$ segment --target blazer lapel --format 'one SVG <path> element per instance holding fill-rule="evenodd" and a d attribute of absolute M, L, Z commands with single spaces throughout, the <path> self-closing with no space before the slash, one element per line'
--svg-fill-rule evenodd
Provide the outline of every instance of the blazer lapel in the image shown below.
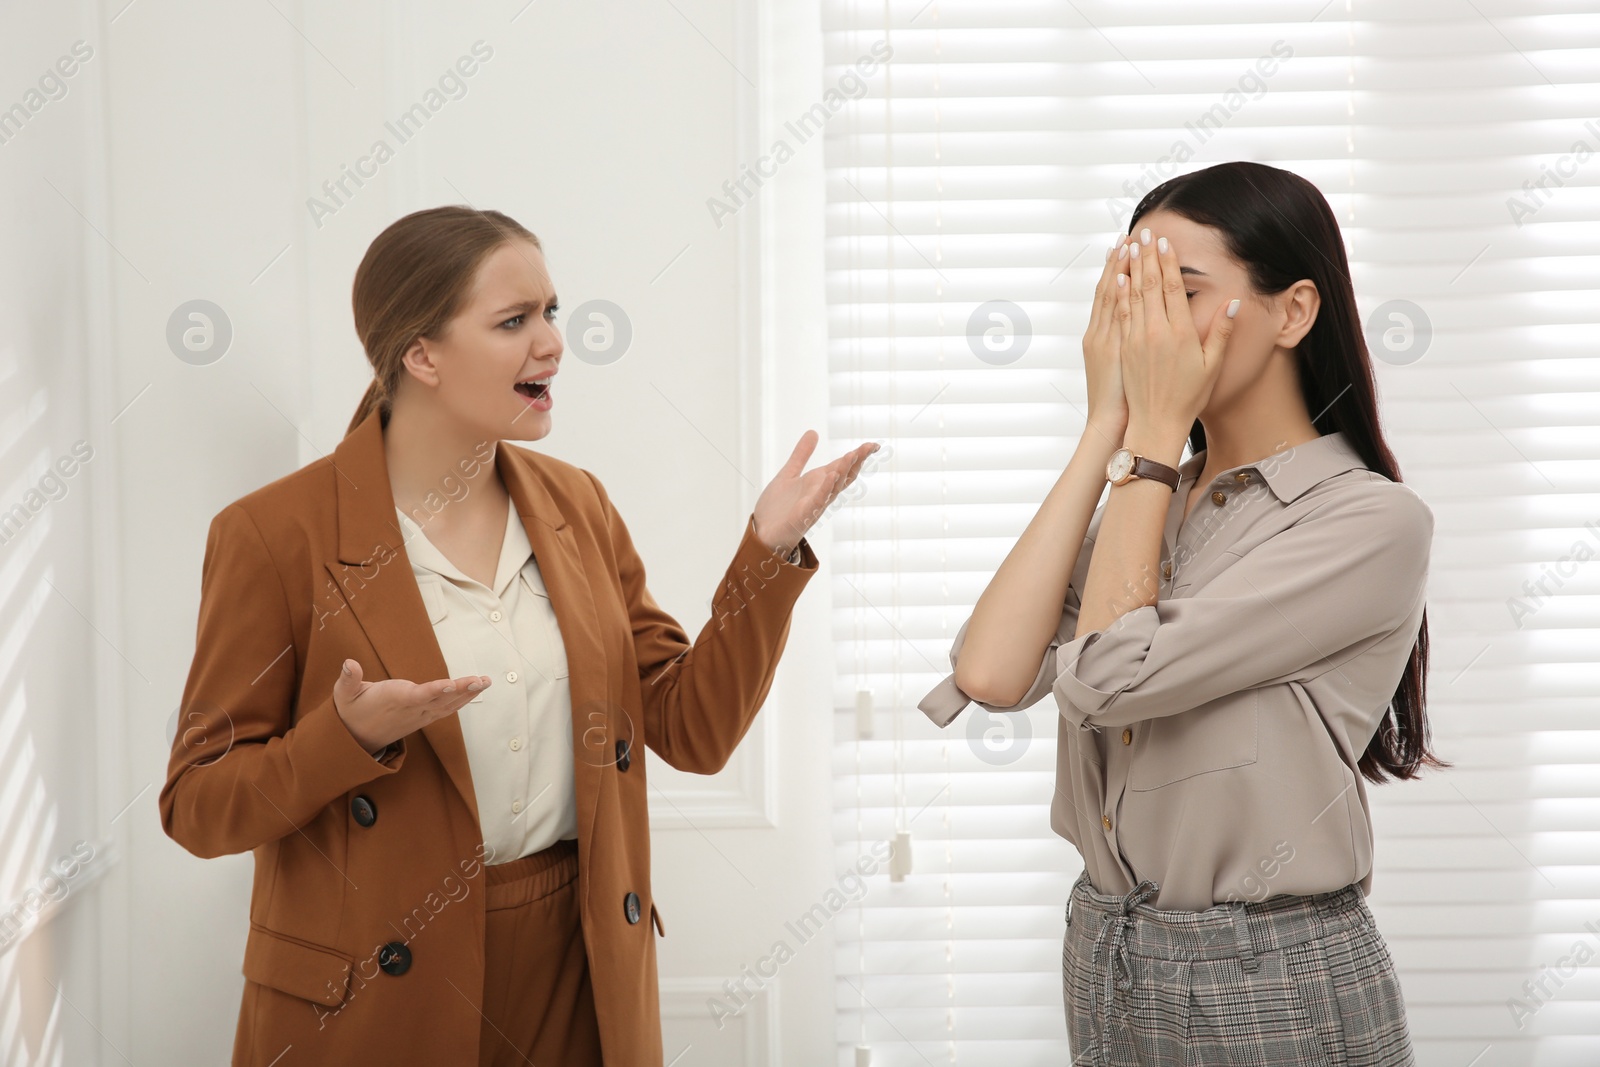
<path fill-rule="evenodd" d="M 333 455 L 338 495 L 338 559 L 325 564 L 340 593 L 375 649 L 387 677 L 423 682 L 449 677 L 449 670 L 437 642 L 405 549 L 387 472 L 380 418 L 376 411 L 338 444 Z M 422 726 L 422 732 L 477 821 L 478 811 L 463 734 L 456 714 Z"/>
<path fill-rule="evenodd" d="M 526 531 L 556 618 L 567 657 L 573 726 L 574 782 L 582 866 L 586 869 L 600 789 L 600 770 L 615 758 L 611 754 L 618 729 L 631 745 L 633 736 L 626 725 L 614 725 L 607 663 L 598 612 L 574 531 L 547 488 L 533 460 L 524 452 L 502 441 L 497 444 L 496 465 Z"/>

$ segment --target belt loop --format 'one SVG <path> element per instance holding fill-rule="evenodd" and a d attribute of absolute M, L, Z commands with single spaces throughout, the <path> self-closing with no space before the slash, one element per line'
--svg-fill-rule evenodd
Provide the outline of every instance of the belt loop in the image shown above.
<path fill-rule="evenodd" d="M 1249 934 L 1249 920 L 1244 901 L 1234 901 L 1232 911 L 1232 917 L 1238 954 L 1245 972 L 1256 972 L 1259 967 L 1259 961 L 1255 955 Z"/>

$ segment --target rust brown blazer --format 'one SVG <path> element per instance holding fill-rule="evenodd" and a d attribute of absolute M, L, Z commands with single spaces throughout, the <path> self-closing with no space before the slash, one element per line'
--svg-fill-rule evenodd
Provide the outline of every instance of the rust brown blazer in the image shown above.
<path fill-rule="evenodd" d="M 346 656 L 360 661 L 366 679 L 430 680 L 448 676 L 395 519 L 379 417 L 375 412 L 327 456 L 236 501 L 213 518 L 205 551 L 195 652 L 159 808 L 166 833 L 201 858 L 253 850 L 256 861 L 233 1064 L 255 1067 L 374 1062 L 438 1066 L 477 1064 L 484 961 L 484 851 L 462 730 L 453 714 L 412 734 L 381 764 L 357 743 L 336 713 L 330 692 Z M 580 467 L 501 441 L 495 459 L 546 581 L 570 664 L 582 920 L 606 1065 L 662 1064 L 655 940 L 663 926 L 651 890 L 645 747 L 677 769 L 711 774 L 724 766 L 765 698 L 788 633 L 791 608 L 818 566 L 804 541 L 798 566 L 776 558 L 754 535 L 750 519 L 713 602 L 712 616 L 695 641 L 653 599 L 627 529 L 598 480 Z"/>

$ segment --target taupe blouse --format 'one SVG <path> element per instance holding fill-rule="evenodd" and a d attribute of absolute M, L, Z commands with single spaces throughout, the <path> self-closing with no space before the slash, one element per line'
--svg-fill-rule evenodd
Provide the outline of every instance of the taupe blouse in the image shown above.
<path fill-rule="evenodd" d="M 1356 768 L 1399 683 L 1420 629 L 1434 522 L 1432 510 L 1412 489 L 1367 468 L 1343 434 L 1337 432 L 1218 474 L 1186 520 L 1183 508 L 1206 459 L 1203 451 L 1183 462 L 1166 520 L 1161 557 L 1163 579 L 1157 603 L 1128 611 L 1106 628 L 1073 637 L 1104 503 L 1090 521 L 1059 622 L 1032 686 L 1014 706 L 979 704 L 994 713 L 1025 709 L 1053 691 L 1061 717 L 1051 827 L 1077 847 L 1096 890 L 1121 894 L 1147 878 L 1158 883 L 1157 908 L 1199 910 L 1221 902 L 1330 891 L 1354 882 L 1371 891 L 1373 837 L 1366 785 Z M 918 704 L 938 726 L 948 725 L 971 701 L 950 675 Z M 963 622 L 949 655 L 954 668 L 968 628 Z"/>

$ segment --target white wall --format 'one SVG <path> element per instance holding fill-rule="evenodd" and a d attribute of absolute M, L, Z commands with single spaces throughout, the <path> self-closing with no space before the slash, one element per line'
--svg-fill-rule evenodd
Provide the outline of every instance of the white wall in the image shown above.
<path fill-rule="evenodd" d="M 109 392 L 99 387 L 108 362 L 108 273 L 122 268 L 106 238 L 107 212 L 101 129 L 107 62 L 106 37 L 91 4 L 67 3 L 7 12 L 0 47 L 0 285 L 0 1063 L 92 1062 L 100 1042 L 91 1021 L 103 1015 L 102 910 L 115 893 L 118 813 L 129 797 L 114 776 L 102 773 L 122 734 L 117 694 L 124 674 L 135 685 L 149 664 L 122 658 L 128 651 L 116 610 L 118 589 L 101 581 L 114 538 L 114 518 L 96 505 L 108 499 L 117 446 Z"/>
<path fill-rule="evenodd" d="M 190 662 L 206 523 L 227 502 L 333 449 L 370 374 L 350 324 L 350 279 L 367 244 L 388 222 L 413 209 L 458 201 L 505 210 L 542 237 L 566 314 L 599 297 L 621 305 L 633 324 L 633 345 L 619 362 L 592 366 L 568 353 L 553 434 L 536 446 L 598 473 L 632 527 L 657 597 L 694 634 L 757 494 L 805 428 L 827 429 L 821 260 L 821 148 L 788 164 L 754 202 L 718 228 L 704 203 L 765 143 L 765 123 L 813 96 L 820 74 L 813 4 L 500 2 L 463 9 L 428 3 L 108 4 L 4 19 L 1 104 L 80 36 L 97 49 L 79 80 L 0 153 L 7 223 L 4 347 L 4 503 L 17 499 L 42 463 L 88 435 L 98 449 L 87 473 L 106 480 L 92 526 L 81 493 L 46 507 L 50 542 L 0 547 L 9 676 L 0 705 L 0 769 L 37 799 L 17 821 L 8 800 L 0 885 L 10 899 L 76 839 L 107 840 L 112 872 L 90 889 L 99 908 L 73 907 L 0 963 L 0 982 L 22 982 L 21 1011 L 0 1016 L 0 1034 L 62 1032 L 75 1042 L 66 1063 L 225 1063 L 238 1007 L 251 857 L 198 861 L 162 834 L 155 803 L 168 752 L 168 726 Z M 821 574 L 801 603 L 769 706 L 725 773 L 706 780 L 651 763 L 656 892 L 668 935 L 659 943 L 668 1058 L 682 1064 L 819 1063 L 833 1048 L 832 942 L 812 941 L 747 1011 L 719 1030 L 705 1004 L 830 883 L 828 578 Z M 233 329 L 228 351 L 204 366 L 178 359 L 165 338 L 173 310 L 193 298 L 216 303 Z M 384 128 L 481 39 L 494 53 L 405 145 Z M 382 136 L 396 154 L 330 215 L 314 220 L 306 202 Z M 66 1008 L 40 979 L 66 973 L 82 987 Z M 3 1063 L 51 1062 L 0 1046 Z M 48 576 L 83 615 L 41 587 Z M 822 443 L 819 461 L 856 442 Z"/>

